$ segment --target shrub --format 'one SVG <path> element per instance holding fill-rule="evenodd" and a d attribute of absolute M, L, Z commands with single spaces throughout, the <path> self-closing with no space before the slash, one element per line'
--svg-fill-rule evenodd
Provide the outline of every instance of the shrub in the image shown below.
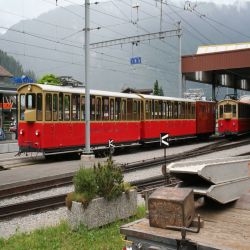
<path fill-rule="evenodd" d="M 117 199 L 124 191 L 127 195 L 132 188 L 130 184 L 123 181 L 123 176 L 121 168 L 115 165 L 110 157 L 105 165 L 98 164 L 98 167 L 94 166 L 94 169 L 88 168 L 89 169 L 82 168 L 77 171 L 73 179 L 74 186 L 75 192 L 69 193 L 66 198 L 66 204 L 69 209 L 71 209 L 72 201 L 76 201 L 82 203 L 84 207 L 87 207 L 89 202 L 98 195 L 98 196 L 103 197 L 108 200 Z"/>
<path fill-rule="evenodd" d="M 96 195 L 97 193 L 97 188 L 95 172 L 93 169 L 90 169 L 80 168 L 76 173 L 73 179 L 74 186 L 75 190 L 75 193 L 79 193 L 83 195 L 85 200 L 88 201 L 92 200 Z"/>
<path fill-rule="evenodd" d="M 96 181 L 98 188 L 98 195 L 105 198 L 105 199 L 110 200 L 115 199 L 121 195 L 124 190 L 123 181 L 123 177 L 121 169 L 114 164 L 111 158 L 110 158 L 105 165 L 100 165 L 99 163 L 97 168 L 95 168 L 96 176 Z"/>
<path fill-rule="evenodd" d="M 86 207 L 87 207 L 89 203 L 89 200 L 86 200 L 86 199 L 83 194 L 79 193 L 72 192 L 68 194 L 67 194 L 65 202 L 66 202 L 66 205 L 70 211 L 72 206 L 72 201 L 81 202 L 85 208 Z"/>

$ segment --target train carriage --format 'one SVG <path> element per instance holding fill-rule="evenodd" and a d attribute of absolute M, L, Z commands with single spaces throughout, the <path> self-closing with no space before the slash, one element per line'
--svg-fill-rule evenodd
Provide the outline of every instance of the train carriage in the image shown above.
<path fill-rule="evenodd" d="M 107 147 L 109 140 L 113 140 L 115 146 L 121 145 L 159 141 L 160 133 L 168 133 L 171 138 L 183 138 L 192 136 L 209 135 L 214 132 L 214 102 L 195 101 L 186 99 L 122 93 L 94 90 L 90 90 L 90 138 L 91 148 L 96 149 L 102 147 Z M 42 152 L 46 155 L 51 154 L 71 152 L 81 152 L 85 145 L 85 92 L 84 88 L 38 84 L 28 84 L 21 86 L 18 90 L 19 112 L 18 140 L 20 152 Z"/>
<path fill-rule="evenodd" d="M 149 141 L 154 139 L 159 140 L 160 133 L 168 133 L 172 137 L 186 137 L 192 135 L 196 135 L 196 126 L 195 105 L 195 101 L 178 98 L 162 97 L 159 96 L 141 95 L 143 99 L 144 111 L 145 109 L 144 116 L 142 122 L 142 137 L 144 141 Z"/>
<path fill-rule="evenodd" d="M 85 143 L 85 123 L 84 119 L 85 109 L 85 93 L 84 88 L 77 88 L 38 84 L 28 84 L 18 88 L 19 98 L 19 124 L 18 129 L 19 133 L 18 140 L 20 151 L 39 151 L 48 154 L 62 152 L 81 151 Z M 91 147 L 95 146 L 108 145 L 108 142 L 111 138 L 116 144 L 123 143 L 131 143 L 140 141 L 141 119 L 141 98 L 137 95 L 111 92 L 90 90 L 90 116 L 91 124 L 90 128 L 91 136 Z"/>
<path fill-rule="evenodd" d="M 235 135 L 249 132 L 250 130 L 250 102 L 246 102 L 246 100 L 242 99 L 238 100 L 230 99 L 226 99 L 221 101 L 218 103 L 218 132 L 223 135 Z"/>
<path fill-rule="evenodd" d="M 200 101 L 196 101 L 188 99 L 145 95 L 140 95 L 143 99 L 143 104 L 142 133 L 142 139 L 145 141 L 149 141 L 154 139 L 159 140 L 160 133 L 168 133 L 170 138 L 186 138 L 192 136 L 199 136 L 206 137 L 214 133 L 215 127 L 215 102 Z"/>

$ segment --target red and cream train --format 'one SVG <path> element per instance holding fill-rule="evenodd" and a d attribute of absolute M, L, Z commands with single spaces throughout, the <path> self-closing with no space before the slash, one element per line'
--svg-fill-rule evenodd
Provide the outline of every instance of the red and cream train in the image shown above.
<path fill-rule="evenodd" d="M 219 102 L 218 103 L 218 131 L 220 134 L 227 135 L 236 135 L 246 133 L 250 131 L 250 96 L 243 96 L 238 100 L 227 98 Z"/>
<path fill-rule="evenodd" d="M 93 149 L 103 146 L 107 146 L 109 140 L 112 139 L 115 145 L 120 145 L 136 143 L 143 143 L 155 141 L 159 141 L 160 133 L 168 133 L 171 138 L 181 138 L 193 136 L 208 136 L 214 133 L 215 129 L 215 102 L 201 101 L 197 101 L 186 99 L 137 94 L 128 94 L 95 90 L 90 90 L 90 116 L 91 120 L 90 124 L 91 136 L 90 142 Z M 84 119 L 85 109 L 85 92 L 84 88 L 59 86 L 40 84 L 27 84 L 22 86 L 18 90 L 18 141 L 21 152 L 42 152 L 46 155 L 67 152 L 78 152 L 83 150 L 85 142 L 85 123 Z"/>

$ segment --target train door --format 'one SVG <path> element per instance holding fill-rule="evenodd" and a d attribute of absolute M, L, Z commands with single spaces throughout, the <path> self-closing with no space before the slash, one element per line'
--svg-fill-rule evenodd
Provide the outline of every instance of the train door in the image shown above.
<path fill-rule="evenodd" d="M 211 102 L 205 102 L 197 101 L 196 104 L 196 131 L 197 135 L 202 135 L 200 134 L 207 135 L 214 133 L 215 129 L 215 115 L 214 111 L 215 103 Z"/>

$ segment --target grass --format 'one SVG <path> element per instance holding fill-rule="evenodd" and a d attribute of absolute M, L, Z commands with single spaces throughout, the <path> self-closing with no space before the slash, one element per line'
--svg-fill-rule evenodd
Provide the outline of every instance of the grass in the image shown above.
<path fill-rule="evenodd" d="M 52 250 L 58 249 L 75 250 L 79 249 L 84 250 L 122 250 L 124 243 L 121 236 L 119 232 L 120 226 L 145 216 L 145 207 L 138 207 L 137 215 L 129 219 L 116 222 L 98 229 L 88 230 L 86 228 L 82 227 L 76 232 L 71 231 L 67 223 L 63 221 L 58 227 L 50 227 L 42 229 L 37 230 L 30 233 L 18 233 L 6 240 L 0 238 L 0 250 L 35 250 L 33 249 L 43 250 L 45 249 Z"/>

